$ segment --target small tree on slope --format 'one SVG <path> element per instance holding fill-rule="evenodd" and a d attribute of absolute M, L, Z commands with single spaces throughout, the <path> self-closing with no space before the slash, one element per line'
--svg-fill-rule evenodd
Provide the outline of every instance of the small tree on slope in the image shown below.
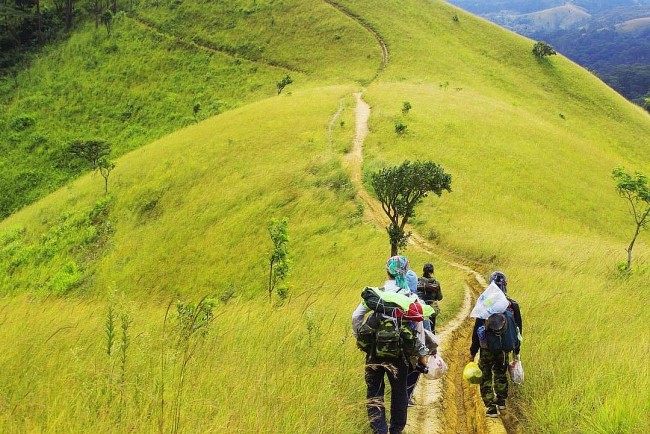
<path fill-rule="evenodd" d="M 99 161 L 110 154 L 110 144 L 101 140 L 89 140 L 87 141 L 76 141 L 69 145 L 68 151 L 72 154 L 88 162 L 92 170 L 95 171 L 99 168 Z"/>
<path fill-rule="evenodd" d="M 543 41 L 538 41 L 533 45 L 532 53 L 538 58 L 542 58 L 548 56 L 557 54 L 553 47 L 549 44 Z"/>
<path fill-rule="evenodd" d="M 627 249 L 627 261 L 626 270 L 631 270 L 632 250 L 638 236 L 642 229 L 646 228 L 650 219 L 650 188 L 647 177 L 640 172 L 636 172 L 634 176 L 630 175 L 623 168 L 619 167 L 613 170 L 612 176 L 616 183 L 616 192 L 623 198 L 627 200 L 630 210 L 636 225 L 635 231 L 631 241 Z"/>
<path fill-rule="evenodd" d="M 267 288 L 270 302 L 272 299 L 272 293 L 277 286 L 280 291 L 278 284 L 284 280 L 287 276 L 289 271 L 288 248 L 288 219 L 284 218 L 280 220 L 274 218 L 270 222 L 268 226 L 269 235 L 273 244 L 273 249 L 269 257 L 269 269 L 268 286 Z M 286 293 L 283 290 L 282 294 Z"/>
<path fill-rule="evenodd" d="M 441 197 L 443 190 L 451 192 L 451 175 L 447 174 L 441 166 L 431 161 L 422 162 L 418 161 L 412 162 L 406 161 L 399 166 L 386 168 L 371 174 L 371 183 L 376 195 L 382 204 L 382 208 L 391 221 L 387 229 L 391 246 L 391 256 L 397 255 L 399 248 L 405 248 L 411 233 L 405 233 L 404 229 L 410 218 L 415 217 L 415 206 L 432 192 Z"/>

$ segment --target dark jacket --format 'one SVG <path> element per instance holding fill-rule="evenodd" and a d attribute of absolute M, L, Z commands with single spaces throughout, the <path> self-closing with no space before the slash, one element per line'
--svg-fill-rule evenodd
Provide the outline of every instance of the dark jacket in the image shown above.
<path fill-rule="evenodd" d="M 472 341 L 470 349 L 471 356 L 473 357 L 479 352 L 480 346 L 478 335 L 478 328 L 485 323 L 485 319 L 476 318 L 473 331 L 472 337 Z M 520 309 L 518 303 L 514 300 L 508 297 L 508 301 L 510 302 L 508 309 L 513 314 L 514 320 L 521 334 L 523 335 L 523 326 L 521 314 Z M 514 354 L 519 354 L 520 350 L 519 345 L 514 351 Z"/>
<path fill-rule="evenodd" d="M 442 294 L 440 285 L 438 281 L 433 277 L 422 277 L 418 278 L 417 294 L 419 298 L 427 304 L 430 305 L 437 301 L 441 301 L 443 297 Z"/>

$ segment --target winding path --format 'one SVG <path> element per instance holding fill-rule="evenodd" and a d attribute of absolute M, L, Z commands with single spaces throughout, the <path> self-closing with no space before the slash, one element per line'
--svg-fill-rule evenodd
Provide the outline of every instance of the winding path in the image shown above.
<path fill-rule="evenodd" d="M 480 273 L 468 265 L 471 261 L 434 248 L 422 237 L 413 230 L 409 243 L 415 247 L 429 254 L 444 258 L 447 264 L 466 273 L 467 278 L 463 303 L 460 310 L 454 318 L 441 328 L 438 334 L 442 341 L 437 353 L 445 357 L 450 369 L 442 380 L 428 380 L 422 376 L 414 393 L 418 405 L 410 410 L 406 429 L 409 434 L 425 434 L 438 433 L 519 434 L 521 430 L 515 416 L 507 412 L 500 419 L 489 419 L 485 417 L 485 410 L 479 394 L 478 388 L 463 381 L 462 372 L 467 360 L 473 325 L 469 315 L 474 300 L 488 284 Z M 356 187 L 358 198 L 364 203 L 364 220 L 383 229 L 388 225 L 389 221 L 382 208 L 380 202 L 374 199 L 365 189 L 362 181 L 363 143 L 369 133 L 368 122 L 372 108 L 362 99 L 362 91 L 354 94 L 356 101 L 355 118 L 356 124 L 352 150 L 343 159 L 350 173 L 352 181 Z M 389 59 L 388 46 L 375 28 L 362 17 L 333 0 L 323 0 L 328 4 L 355 21 L 373 35 L 381 49 L 382 57 L 381 65 L 370 82 L 373 82 L 388 65 Z M 342 110 L 340 100 L 339 107 L 328 125 L 328 134 L 331 143 L 331 131 Z"/>
<path fill-rule="evenodd" d="M 462 380 L 462 370 L 466 362 L 471 335 L 472 325 L 469 315 L 474 299 L 488 285 L 480 273 L 469 266 L 449 259 L 444 259 L 447 264 L 466 273 L 467 279 L 463 304 L 457 315 L 440 330 L 439 335 L 443 341 L 438 351 L 446 360 L 450 368 L 443 381 L 421 379 L 415 391 L 415 397 L 418 405 L 410 410 L 407 431 L 412 434 L 449 433 L 481 433 L 498 434 L 518 431 L 518 429 L 506 430 L 500 419 L 487 419 L 484 415 L 484 410 L 477 388 L 469 385 Z M 363 143 L 369 132 L 368 123 L 371 111 L 370 107 L 362 98 L 361 92 L 354 94 L 356 101 L 355 115 L 356 119 L 355 134 L 352 150 L 343 159 L 351 175 L 352 181 L 357 188 L 358 198 L 364 203 L 364 220 L 383 229 L 388 223 L 388 219 L 382 209 L 381 204 L 366 191 L 362 183 Z M 417 233 L 413 233 L 409 242 L 413 246 L 431 255 L 446 258 L 450 255 L 436 249 Z M 340 113 L 340 107 L 330 123 L 334 124 Z"/>

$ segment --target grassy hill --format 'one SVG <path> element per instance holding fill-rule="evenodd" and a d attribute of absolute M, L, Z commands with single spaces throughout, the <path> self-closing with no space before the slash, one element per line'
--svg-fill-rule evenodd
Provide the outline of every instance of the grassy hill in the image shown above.
<path fill-rule="evenodd" d="M 0 83 L 0 144 L 0 188 L 4 193 L 0 199 L 0 217 L 4 217 L 50 192 L 87 170 L 82 161 L 70 158 L 67 148 L 75 140 L 107 140 L 116 157 L 175 130 L 249 102 L 275 95 L 277 82 L 287 75 L 303 82 L 336 83 L 340 81 L 367 81 L 373 77 L 380 62 L 374 55 L 380 51 L 374 44 L 374 38 L 348 18 L 322 2 L 287 1 L 278 6 L 258 4 L 247 9 L 235 0 L 193 7 L 144 6 L 128 16 L 121 12 L 115 16 L 110 37 L 102 26 L 97 30 L 92 22 L 84 23 L 66 39 L 45 49 L 15 80 L 7 75 Z M 186 23 L 184 31 L 179 30 L 173 19 Z M 220 17 L 228 21 L 220 25 L 209 17 Z M 205 29 L 222 32 L 205 35 Z M 194 110 L 196 104 L 200 109 L 195 117 Z"/>
<path fill-rule="evenodd" d="M 632 230 L 624 203 L 616 195 L 609 175 L 615 165 L 650 172 L 650 118 L 588 73 L 560 56 L 538 61 L 529 53 L 533 43 L 440 2 L 386 0 L 380 8 L 370 0 L 340 2 L 384 38 L 390 52 L 388 67 L 373 80 L 382 52 L 364 27 L 325 3 L 258 2 L 254 12 L 215 10 L 201 14 L 187 1 L 178 14 L 159 8 L 139 11 L 140 21 L 124 17 L 116 32 L 157 27 L 157 31 L 227 52 L 241 48 L 236 35 L 248 30 L 267 45 L 241 51 L 246 61 L 263 63 L 249 80 L 268 79 L 271 88 L 233 98 L 232 109 L 179 130 L 119 158 L 105 197 L 100 176 L 87 174 L 0 223 L 0 282 L 3 322 L 0 387 L 3 393 L 2 431 L 85 431 L 89 429 L 149 432 L 176 426 L 187 432 L 227 430 L 249 432 L 364 432 L 362 358 L 349 335 L 349 318 L 364 284 L 381 285 L 388 246 L 384 231 L 363 220 L 363 209 L 342 160 L 354 136 L 353 93 L 365 85 L 364 97 L 373 109 L 364 151 L 365 171 L 413 158 L 434 159 L 453 175 L 453 193 L 423 203 L 414 227 L 439 248 L 507 272 L 510 292 L 522 305 L 525 340 L 522 355 L 528 378 L 513 400 L 526 432 L 647 432 L 650 377 L 643 364 L 650 342 L 642 323 L 648 300 L 648 236 L 643 234 L 636 251 L 635 273 L 622 277 L 616 270 Z M 289 298 L 268 303 L 265 285 L 270 242 L 265 228 L 270 218 L 288 216 L 293 262 Z M 182 340 L 173 301 L 196 302 L 206 293 L 216 300 L 216 320 L 204 335 Z M 443 324 L 459 308 L 464 289 L 464 275 L 414 249 L 406 252 L 417 270 L 425 260 L 433 259 L 445 293 Z M 272 97 L 277 72 L 298 69 L 290 93 Z M 109 305 L 114 311 L 114 346 L 109 354 Z M 277 33 L 268 27 L 292 19 L 299 37 L 285 23 Z M 328 134 L 329 122 L 340 107 L 343 115 Z M 393 131 L 397 120 L 409 126 L 402 136 Z M 406 116 L 400 112 L 405 100 L 414 107 Z M 160 121 L 161 128 L 177 129 L 181 124 Z M 176 45 L 183 60 L 192 49 Z M 329 43 L 340 40 L 338 55 Z"/>

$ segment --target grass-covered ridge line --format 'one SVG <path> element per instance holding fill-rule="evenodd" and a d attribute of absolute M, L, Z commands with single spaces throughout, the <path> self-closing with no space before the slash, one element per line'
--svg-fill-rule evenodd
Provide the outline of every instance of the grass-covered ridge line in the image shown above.
<path fill-rule="evenodd" d="M 370 35 L 360 26 L 325 3 L 283 2 L 279 4 L 259 2 L 252 10 L 243 11 L 240 2 L 228 1 L 194 7 L 192 3 L 172 10 L 170 6 L 140 6 L 128 15 L 120 11 L 114 18 L 110 37 L 102 27 L 96 30 L 93 23 L 81 23 L 69 38 L 44 49 L 15 80 L 7 76 L 0 84 L 1 117 L 0 128 L 0 188 L 4 193 L 0 198 L 0 219 L 59 187 L 86 170 L 82 162 L 71 158 L 66 149 L 73 140 L 105 140 L 111 143 L 114 158 L 180 128 L 247 103 L 274 95 L 278 81 L 289 73 L 295 83 L 285 91 L 317 81 L 366 81 L 373 76 L 379 61 L 373 57 L 379 51 Z M 204 20 L 211 15 L 238 25 L 215 26 Z M 217 34 L 203 35 L 203 29 L 220 29 Z M 278 15 L 276 27 L 266 25 L 274 15 Z M 177 30 L 179 20 L 188 24 Z M 205 8 L 216 8 L 207 16 Z M 258 47 L 250 54 L 249 45 Z"/>

